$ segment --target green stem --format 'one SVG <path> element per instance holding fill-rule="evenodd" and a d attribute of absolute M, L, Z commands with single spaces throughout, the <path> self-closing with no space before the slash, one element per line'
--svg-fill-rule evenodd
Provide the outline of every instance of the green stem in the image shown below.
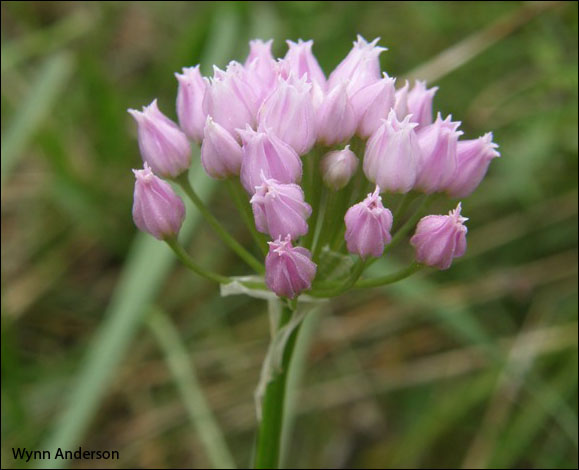
<path fill-rule="evenodd" d="M 331 207 L 330 204 L 332 194 L 333 193 L 324 188 L 321 203 L 316 221 L 315 231 L 312 248 L 313 257 L 314 262 L 318 262 L 319 253 L 325 240 L 325 234 L 324 230 L 327 226 L 329 217 L 327 213 L 328 207 Z"/>
<path fill-rule="evenodd" d="M 264 266 L 250 253 L 242 246 L 226 231 L 215 217 L 214 217 L 194 191 L 189 181 L 187 174 L 183 173 L 174 180 L 184 191 L 222 240 L 246 262 L 251 267 L 258 273 L 264 273 Z"/>
<path fill-rule="evenodd" d="M 343 293 L 352 288 L 356 289 L 361 288 L 377 287 L 394 283 L 406 278 L 425 267 L 425 266 L 415 262 L 414 262 L 407 267 L 401 270 L 381 277 L 368 279 L 357 280 L 346 288 L 345 285 L 338 285 L 334 282 L 321 284 L 318 289 L 313 290 L 308 293 L 311 297 L 322 298 L 334 297 Z M 367 267 L 370 262 L 366 262 L 363 267 Z"/>
<path fill-rule="evenodd" d="M 284 350 L 281 370 L 267 386 L 262 404 L 262 417 L 258 433 L 255 465 L 255 469 L 275 469 L 279 468 L 282 427 L 284 415 L 284 403 L 286 391 L 287 374 L 291 361 L 296 340 L 300 326 L 298 325 L 289 337 Z M 288 306 L 284 306 L 277 331 L 290 321 L 293 312 Z"/>
<path fill-rule="evenodd" d="M 423 215 L 423 209 L 427 208 L 433 200 L 433 196 L 425 196 L 420 202 L 414 211 L 412 215 L 396 232 L 392 238 L 391 242 L 387 245 L 386 245 L 384 253 L 390 250 L 403 238 L 407 235 L 409 231 L 413 229 L 418 221 Z"/>
<path fill-rule="evenodd" d="M 391 274 L 380 277 L 360 280 L 355 285 L 356 288 L 363 288 L 376 287 L 391 284 L 397 282 L 410 276 L 423 268 L 425 266 L 415 262 L 407 267 L 401 270 Z"/>
<path fill-rule="evenodd" d="M 320 162 L 320 157 L 321 149 L 315 148 L 304 158 L 308 160 L 306 168 L 310 172 L 309 183 L 309 192 L 306 194 L 310 201 L 308 201 L 312 208 L 312 213 L 315 219 L 316 223 L 312 224 L 309 231 L 305 236 L 302 245 L 311 250 L 315 232 L 315 228 L 320 218 L 320 213 L 319 209 L 320 205 L 323 185 L 321 181 Z"/>
<path fill-rule="evenodd" d="M 166 239 L 165 241 L 171 248 L 183 264 L 197 274 L 209 280 L 222 284 L 226 284 L 231 282 L 230 278 L 212 272 L 196 264 L 181 245 L 174 237 L 170 239 Z"/>
<path fill-rule="evenodd" d="M 363 272 L 367 264 L 367 260 L 362 259 L 358 259 L 356 263 L 353 268 L 349 278 L 343 283 L 335 287 L 331 288 L 327 290 L 321 290 L 312 292 L 311 295 L 318 297 L 334 297 L 339 295 L 345 292 L 354 286 Z"/>
<path fill-rule="evenodd" d="M 393 219 L 395 227 L 399 225 L 400 220 L 412 202 L 416 199 L 417 195 L 415 193 L 409 192 L 404 195 L 394 214 Z"/>
<path fill-rule="evenodd" d="M 247 198 L 247 194 L 239 182 L 232 179 L 227 179 L 226 182 L 230 195 L 242 217 L 255 242 L 263 254 L 266 255 L 268 251 L 267 240 L 264 234 L 261 233 L 256 229 L 252 210 Z"/>
<path fill-rule="evenodd" d="M 234 279 L 209 271 L 196 264 L 190 256 L 180 244 L 177 240 L 173 239 L 164 240 L 172 249 L 181 262 L 187 267 L 197 274 L 209 280 L 222 284 L 228 284 L 234 281 Z M 265 283 L 262 281 L 238 281 L 244 286 L 250 289 L 259 290 L 269 290 Z"/>

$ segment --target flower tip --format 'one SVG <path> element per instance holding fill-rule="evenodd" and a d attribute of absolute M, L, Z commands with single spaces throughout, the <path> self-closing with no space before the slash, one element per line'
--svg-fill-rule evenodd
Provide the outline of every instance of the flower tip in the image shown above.
<path fill-rule="evenodd" d="M 449 215 L 454 218 L 457 222 L 461 224 L 469 220 L 468 218 L 464 217 L 461 215 L 462 207 L 462 201 L 458 202 L 458 203 L 456 208 L 450 211 L 449 210 Z"/>

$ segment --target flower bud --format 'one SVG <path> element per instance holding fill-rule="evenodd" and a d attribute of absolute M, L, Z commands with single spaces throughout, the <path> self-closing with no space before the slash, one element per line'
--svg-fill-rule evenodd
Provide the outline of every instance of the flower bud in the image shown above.
<path fill-rule="evenodd" d="M 446 192 L 453 198 L 465 197 L 471 194 L 478 186 L 484 177 L 486 173 L 491 160 L 501 155 L 496 149 L 498 145 L 492 142 L 493 137 L 492 133 L 488 133 L 483 136 L 473 140 L 459 141 L 457 148 L 457 169 L 453 177 L 446 188 Z"/>
<path fill-rule="evenodd" d="M 434 87 L 430 89 L 426 89 L 426 82 L 417 80 L 412 90 L 408 94 L 407 99 L 408 113 L 412 115 L 412 121 L 419 124 L 418 129 L 432 123 L 432 100 L 439 87 Z"/>
<path fill-rule="evenodd" d="M 379 80 L 381 75 L 379 57 L 381 53 L 388 49 L 376 46 L 380 38 L 376 38 L 369 44 L 362 36 L 358 35 L 353 47 L 346 57 L 336 68 L 330 75 L 328 82 L 328 90 L 330 90 L 342 82 L 349 81 L 348 88 L 349 95 L 352 96 L 358 91 L 365 87 L 374 83 Z"/>
<path fill-rule="evenodd" d="M 357 128 L 357 134 L 363 138 L 367 138 L 381 125 L 381 120 L 387 118 L 391 108 L 394 106 L 395 96 L 395 89 L 394 85 L 395 79 L 389 77 L 385 72 L 384 77 L 376 82 L 358 91 L 352 98 L 352 105 L 354 109 L 358 123 Z"/>
<path fill-rule="evenodd" d="M 168 183 L 155 176 L 146 162 L 143 170 L 133 170 L 136 179 L 134 193 L 134 201 L 132 211 L 134 222 L 141 231 L 149 233 L 159 240 L 163 240 L 177 235 L 185 218 L 185 207 L 180 197 L 176 194 Z"/>
<path fill-rule="evenodd" d="M 395 112 L 391 110 L 387 120 L 382 120 L 382 124 L 374 133 L 367 142 L 363 166 L 364 172 L 369 180 L 377 184 L 384 191 L 405 193 L 411 190 L 415 183 L 420 163 L 422 159 L 421 152 L 414 129 L 417 124 L 409 122 L 411 116 L 407 116 L 401 123 L 397 118 Z"/>
<path fill-rule="evenodd" d="M 376 257 L 380 257 L 383 252 L 385 244 L 390 243 L 391 239 L 390 231 L 392 226 L 393 220 L 391 212 L 382 205 L 380 194 L 380 189 L 377 185 L 374 193 L 368 194 L 367 198 L 363 201 L 350 207 L 346 213 L 345 218 L 345 223 L 346 227 L 345 238 L 348 250 L 351 253 L 357 254 L 362 258 L 366 258 L 370 256 Z"/>
<path fill-rule="evenodd" d="M 415 188 L 428 194 L 443 190 L 451 181 L 455 173 L 457 165 L 457 144 L 459 136 L 464 132 L 456 130 L 460 126 L 460 122 L 452 122 L 450 115 L 443 121 L 439 112 L 436 122 L 420 129 L 418 133 L 418 142 L 422 152 L 422 162 L 416 183 Z"/>
<path fill-rule="evenodd" d="M 164 177 L 175 177 L 188 169 L 191 162 L 191 153 L 190 144 L 186 136 L 173 121 L 168 118 L 159 110 L 156 98 L 150 105 L 144 107 L 142 112 L 132 109 L 127 110 L 138 123 L 138 140 L 140 152 L 143 159 L 152 169 L 156 173 Z"/>
<path fill-rule="evenodd" d="M 311 253 L 306 249 L 302 247 L 292 247 L 291 239 L 288 235 L 283 242 L 280 236 L 276 241 L 268 242 L 269 246 L 269 252 L 265 260 L 266 273 L 265 280 L 268 287 L 279 296 L 292 299 L 305 290 L 309 289 L 316 274 L 317 266 L 311 260 Z"/>
<path fill-rule="evenodd" d="M 307 82 L 316 83 L 324 90 L 326 86 L 326 79 L 324 73 L 317 60 L 312 52 L 313 40 L 303 41 L 300 38 L 297 43 L 290 40 L 286 41 L 289 48 L 284 58 L 292 75 L 300 80 L 305 74 Z"/>
<path fill-rule="evenodd" d="M 318 118 L 317 124 L 318 140 L 328 146 L 349 140 L 353 135 L 356 129 L 357 121 L 355 113 L 346 91 L 347 82 L 340 84 L 330 91 L 325 97 L 316 115 Z"/>
<path fill-rule="evenodd" d="M 271 51 L 273 40 L 265 42 L 261 40 L 254 40 L 250 41 L 250 52 L 245 62 L 244 66 L 247 71 L 250 83 L 258 92 L 260 104 L 267 97 L 274 87 L 276 78 L 276 63 Z"/>
<path fill-rule="evenodd" d="M 248 126 L 245 130 L 238 130 L 243 142 L 242 150 L 243 154 L 241 166 L 241 181 L 244 187 L 250 194 L 254 194 L 256 187 L 262 184 L 261 175 L 262 171 L 266 178 L 272 178 L 281 183 L 295 183 L 300 181 L 302 176 L 302 162 L 295 151 L 268 129 L 262 129 L 255 131 Z"/>
<path fill-rule="evenodd" d="M 259 102 L 258 94 L 250 82 L 247 72 L 242 65 L 236 62 L 230 62 L 225 72 L 214 66 L 214 75 L 206 92 L 203 104 L 204 112 L 213 118 L 215 122 L 219 124 L 235 137 L 235 129 L 244 128 L 246 124 L 254 125 Z"/>
<path fill-rule="evenodd" d="M 325 184 L 332 189 L 336 191 L 346 186 L 356 171 L 358 164 L 358 159 L 354 153 L 350 150 L 350 145 L 347 145 L 343 150 L 331 151 L 325 155 L 321 163 L 322 178 Z"/>
<path fill-rule="evenodd" d="M 246 67 L 256 59 L 264 59 L 275 60 L 272 54 L 271 50 L 273 42 L 273 39 L 266 41 L 259 39 L 249 40 L 250 51 L 248 55 L 244 64 Z"/>
<path fill-rule="evenodd" d="M 204 168 L 208 175 L 217 179 L 222 179 L 232 175 L 239 175 L 243 153 L 241 147 L 228 131 L 218 124 L 208 115 L 204 131 L 204 137 L 201 149 L 201 161 Z"/>
<path fill-rule="evenodd" d="M 468 219 L 461 216 L 461 204 L 459 203 L 456 209 L 449 212 L 448 216 L 438 215 L 432 215 L 422 218 L 418 223 L 415 234 L 410 240 L 411 245 L 414 246 L 416 254 L 416 260 L 420 263 L 444 270 L 449 268 L 454 258 L 462 256 L 466 250 L 466 239 L 467 227 L 462 224 Z"/>
<path fill-rule="evenodd" d="M 180 127 L 191 140 L 200 143 L 203 138 L 203 132 L 206 118 L 206 114 L 203 109 L 203 101 L 207 86 L 206 82 L 201 75 L 199 69 L 199 65 L 194 67 L 184 68 L 182 74 L 175 74 L 179 84 L 176 105 L 178 119 Z"/>
<path fill-rule="evenodd" d="M 402 120 L 409 114 L 408 103 L 408 89 L 409 85 L 407 80 L 405 84 L 401 89 L 396 90 L 395 95 L 394 106 L 393 108 L 399 121 Z"/>
<path fill-rule="evenodd" d="M 267 179 L 262 172 L 261 178 L 263 183 L 255 188 L 255 193 L 250 201 L 254 215 L 256 227 L 259 231 L 270 235 L 272 239 L 289 235 L 292 240 L 308 233 L 308 225 L 306 220 L 312 213 L 311 206 L 304 201 L 304 194 L 302 188 L 295 184 L 282 184 L 274 179 Z"/>
<path fill-rule="evenodd" d="M 276 87 L 269 97 L 265 100 L 259 112 L 258 118 L 260 125 L 272 130 L 279 138 L 288 144 L 300 155 L 307 153 L 313 146 L 316 140 L 315 118 L 311 93 L 312 84 L 306 83 L 305 77 L 299 80 L 291 76 L 286 80 L 279 78 Z"/>

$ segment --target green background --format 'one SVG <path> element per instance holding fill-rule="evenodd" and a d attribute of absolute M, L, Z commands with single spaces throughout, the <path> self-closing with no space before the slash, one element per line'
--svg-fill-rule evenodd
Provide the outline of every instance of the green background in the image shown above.
<path fill-rule="evenodd" d="M 42 450 L 54 445 L 120 451 L 121 461 L 67 462 L 85 468 L 203 467 L 232 459 L 242 468 L 250 461 L 256 424 L 253 394 L 268 341 L 268 320 L 264 302 L 240 296 L 221 298 L 217 288 L 179 267 L 160 243 L 137 233 L 130 216 L 134 169 L 140 165 L 134 122 L 126 112 L 158 98 L 161 109 L 174 118 L 176 83 L 173 73 L 202 61 L 203 71 L 245 58 L 251 37 L 275 38 L 274 53 L 285 55 L 284 39 L 315 39 L 314 51 L 327 74 L 344 57 L 358 33 L 389 48 L 381 57 L 382 67 L 392 76 L 422 78 L 439 87 L 434 107 L 462 122 L 467 139 L 492 130 L 502 153 L 475 194 L 462 202 L 469 219 L 468 251 L 449 271 L 418 276 L 391 287 L 345 296 L 311 315 L 301 349 L 305 364 L 298 395 L 293 394 L 293 435 L 284 455 L 288 468 L 476 467 L 503 468 L 577 468 L 577 2 L 536 2 L 2 2 L 2 467 L 23 467 L 12 459 L 12 447 Z M 188 250 L 199 263 L 226 274 L 244 274 L 246 269 L 190 211 Z M 221 221 L 249 248 L 251 240 L 224 189 L 197 171 L 196 186 Z M 201 389 L 215 415 L 199 414 Z M 401 262 L 411 254 L 405 247 L 392 255 Z M 214 419 L 222 430 L 214 435 Z"/>

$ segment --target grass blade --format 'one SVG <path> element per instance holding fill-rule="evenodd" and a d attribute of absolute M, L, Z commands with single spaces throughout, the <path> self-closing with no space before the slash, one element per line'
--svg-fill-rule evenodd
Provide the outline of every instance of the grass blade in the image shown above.
<path fill-rule="evenodd" d="M 209 460 L 214 468 L 235 468 L 235 464 L 219 425 L 206 399 L 195 372 L 194 364 L 191 363 L 186 347 L 181 340 L 179 333 L 166 314 L 155 308 L 147 319 L 147 325 L 160 346 L 195 430 L 207 453 Z"/>
<path fill-rule="evenodd" d="M 168 273 L 175 260 L 171 250 L 163 243 L 143 234 L 138 234 L 132 246 L 116 289 L 105 315 L 105 320 L 97 333 L 80 369 L 78 380 L 67 401 L 68 406 L 63 411 L 52 433 L 40 448 L 53 451 L 57 448 L 70 449 L 80 442 L 85 434 L 130 343 L 144 319 L 144 315 L 154 301 L 163 280 Z M 231 7 L 223 7 L 215 17 L 213 36 L 215 40 L 209 43 L 211 48 L 204 53 L 204 61 L 215 63 L 223 62 L 235 45 L 235 35 L 218 35 L 218 31 L 237 31 L 239 20 Z M 215 181 L 207 178 L 198 162 L 192 171 L 193 179 L 192 183 L 202 200 L 207 201 L 216 187 Z M 180 233 L 182 239 L 187 239 L 200 220 L 200 214 L 191 205 L 186 203 L 188 215 Z M 64 468 L 69 461 L 47 459 L 38 462 L 38 468 Z M 192 161 L 199 162 L 198 156 Z"/>
<path fill-rule="evenodd" d="M 19 157 L 44 120 L 48 117 L 49 113 L 64 90 L 73 70 L 73 57 L 66 52 L 49 58 L 43 63 L 38 72 L 36 80 L 30 87 L 25 100 L 16 112 L 15 116 L 3 136 L 1 147 L 1 174 L 0 181 L 3 186 Z"/>

